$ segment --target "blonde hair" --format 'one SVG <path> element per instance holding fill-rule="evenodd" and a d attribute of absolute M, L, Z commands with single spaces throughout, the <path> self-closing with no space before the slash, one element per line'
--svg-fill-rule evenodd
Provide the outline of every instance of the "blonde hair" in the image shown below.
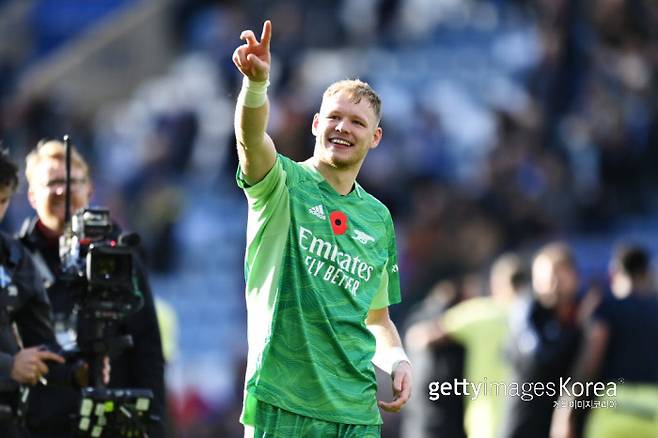
<path fill-rule="evenodd" d="M 552 242 L 542 247 L 535 256 L 535 261 L 540 258 L 544 258 L 554 265 L 567 265 L 575 267 L 575 259 L 572 251 L 568 244 L 564 242 Z"/>
<path fill-rule="evenodd" d="M 353 103 L 358 104 L 364 97 L 374 111 L 378 124 L 381 118 L 381 100 L 379 96 L 372 88 L 369 84 L 358 79 L 349 79 L 336 82 L 330 85 L 323 94 L 323 99 L 345 92 Z"/>
<path fill-rule="evenodd" d="M 26 165 L 25 174 L 29 185 L 32 185 L 36 176 L 36 169 L 43 160 L 52 159 L 59 161 L 65 161 L 66 151 L 66 147 L 64 143 L 58 140 L 41 140 L 33 150 L 26 156 Z M 71 149 L 71 166 L 76 166 L 82 170 L 87 181 L 90 176 L 90 171 L 89 166 L 85 160 L 73 146 Z"/>
<path fill-rule="evenodd" d="M 528 285 L 530 280 L 528 272 L 521 259 L 517 254 L 509 252 L 503 254 L 496 259 L 493 263 L 490 270 L 490 286 L 492 293 L 503 293 L 509 297 L 522 291 L 523 288 Z"/>

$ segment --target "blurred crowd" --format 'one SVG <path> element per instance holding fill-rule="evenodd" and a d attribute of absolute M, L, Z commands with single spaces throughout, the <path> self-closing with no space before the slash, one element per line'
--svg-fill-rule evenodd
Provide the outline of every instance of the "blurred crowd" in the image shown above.
<path fill-rule="evenodd" d="M 652 345 L 658 338 L 658 295 L 650 254 L 643 246 L 627 242 L 618 245 L 611 256 L 608 282 L 587 285 L 583 280 L 571 248 L 563 242 L 551 242 L 532 254 L 505 253 L 491 267 L 486 296 L 476 293 L 461 279 L 440 281 L 411 315 L 405 339 L 415 365 L 418 390 L 427 393 L 413 399 L 404 415 L 400 436 L 417 438 L 432 437 L 593 437 L 653 437 L 658 431 L 654 418 L 658 393 L 658 355 Z"/>
<path fill-rule="evenodd" d="M 481 279 L 497 256 L 509 250 L 528 256 L 542 243 L 557 238 L 610 232 L 623 217 L 640 214 L 655 216 L 658 151 L 657 69 L 658 65 L 658 4 L 649 0 L 360 0 L 329 2 L 313 0 L 247 1 L 215 0 L 171 0 L 168 27 L 179 54 L 171 71 L 144 83 L 127 102 L 102 108 L 94 114 L 73 112 L 59 95 L 19 95 L 14 91 L 24 71 L 80 33 L 106 11 L 134 6 L 136 1 L 102 1 L 86 7 L 84 17 L 72 11 L 89 2 L 68 0 L 57 16 L 52 15 L 54 1 L 36 0 L 26 32 L 33 41 L 0 51 L 0 137 L 19 163 L 40 138 L 71 134 L 97 176 L 97 201 L 110 207 L 122 224 L 141 232 L 151 270 L 173 276 L 181 270 L 177 258 L 188 241 L 177 231 L 185 206 L 200 202 L 189 181 L 222 188 L 217 197 L 238 197 L 239 191 L 224 188 L 236 169 L 231 111 L 240 81 L 230 59 L 242 29 L 259 29 L 264 18 L 271 18 L 274 25 L 270 132 L 283 154 L 295 159 L 307 158 L 313 147 L 310 124 L 325 85 L 341 77 L 359 76 L 373 84 L 383 97 L 383 140 L 364 165 L 360 183 L 389 206 L 397 226 L 404 301 L 391 312 L 401 323 L 431 299 L 446 305 L 488 291 Z M 2 228 L 14 231 L 27 212 L 27 203 L 16 202 Z M 448 287 L 433 288 L 441 280 L 460 279 Z M 236 421 L 233 413 L 208 430 Z M 223 217 L 207 217 L 208 226 L 217 227 Z M 65 24 L 49 23 L 59 17 Z M 605 265 L 608 254 L 599 255 Z"/>

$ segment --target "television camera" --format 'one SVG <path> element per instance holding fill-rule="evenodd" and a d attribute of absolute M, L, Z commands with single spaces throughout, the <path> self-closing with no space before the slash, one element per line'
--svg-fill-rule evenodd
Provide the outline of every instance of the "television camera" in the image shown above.
<path fill-rule="evenodd" d="M 153 398 L 152 390 L 129 388 L 122 389 L 106 388 L 103 379 L 103 368 L 105 360 L 132 346 L 131 335 L 117 336 L 114 331 L 119 321 L 140 309 L 143 304 L 143 297 L 139 290 L 135 268 L 134 248 L 140 243 L 137 234 L 118 234 L 106 208 L 84 208 L 70 215 L 70 164 L 71 148 L 68 136 L 64 136 L 66 152 L 66 193 L 65 212 L 67 227 L 60 240 L 61 279 L 67 283 L 75 304 L 74 313 L 77 317 L 77 346 L 68 356 L 83 358 L 89 365 L 89 386 L 82 389 L 82 399 L 77 419 L 77 433 L 82 436 L 102 437 L 109 436 L 144 436 L 148 423 L 158 420 L 150 416 L 150 405 Z"/>

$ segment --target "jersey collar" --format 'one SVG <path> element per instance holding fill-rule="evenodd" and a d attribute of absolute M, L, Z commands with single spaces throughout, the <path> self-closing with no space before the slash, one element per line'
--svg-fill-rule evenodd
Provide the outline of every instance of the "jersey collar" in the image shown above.
<path fill-rule="evenodd" d="M 301 163 L 300 163 L 308 169 L 313 177 L 313 179 L 319 184 L 317 185 L 324 184 L 332 190 L 335 193 L 339 196 L 343 196 L 338 194 L 332 186 L 328 182 L 325 178 L 311 163 L 310 159 Z M 363 199 L 363 189 L 357 181 L 355 180 L 353 189 L 348 193 L 344 196 L 346 197 L 350 196 L 354 193 L 358 198 Z"/>

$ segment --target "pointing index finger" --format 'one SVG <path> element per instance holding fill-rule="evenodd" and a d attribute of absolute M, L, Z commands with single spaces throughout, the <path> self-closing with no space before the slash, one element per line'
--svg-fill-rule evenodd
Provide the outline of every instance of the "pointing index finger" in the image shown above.
<path fill-rule="evenodd" d="M 272 33 L 272 25 L 270 20 L 266 20 L 263 25 L 263 28 L 261 36 L 261 43 L 265 48 L 269 50 L 271 37 Z"/>
<path fill-rule="evenodd" d="M 55 353 L 48 351 L 39 351 L 39 358 L 42 360 L 52 360 L 56 362 L 63 363 L 65 362 L 65 359 L 61 356 Z"/>

